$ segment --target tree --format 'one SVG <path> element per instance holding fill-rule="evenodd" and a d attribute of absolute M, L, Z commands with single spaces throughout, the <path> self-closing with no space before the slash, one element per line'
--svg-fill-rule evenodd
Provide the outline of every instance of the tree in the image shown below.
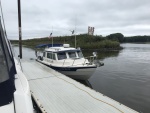
<path fill-rule="evenodd" d="M 123 42 L 124 38 L 124 35 L 120 33 L 113 33 L 115 34 L 111 34 L 107 36 L 106 37 L 110 40 L 115 40 L 116 41 Z"/>

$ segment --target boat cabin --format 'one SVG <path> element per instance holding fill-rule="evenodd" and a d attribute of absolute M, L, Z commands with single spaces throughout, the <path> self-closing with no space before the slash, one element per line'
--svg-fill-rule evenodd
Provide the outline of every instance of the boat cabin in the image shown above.
<path fill-rule="evenodd" d="M 82 52 L 79 47 L 78 49 L 77 47 L 77 49 L 72 47 L 71 48 L 69 44 L 63 44 L 59 46 L 58 47 L 58 43 L 57 46 L 53 45 L 51 45 L 47 44 L 50 46 L 46 47 L 48 46 L 44 44 L 36 46 L 38 47 L 42 47 L 46 46 L 45 50 L 41 53 L 43 53 L 43 55 L 41 55 L 38 53 L 37 52 L 38 56 L 37 54 L 37 60 L 47 65 L 68 66 L 74 66 L 81 65 L 79 66 L 91 65 L 91 64 L 88 60 L 88 59 L 83 56 Z M 94 58 L 93 56 L 92 58 Z"/>
<path fill-rule="evenodd" d="M 80 49 L 78 49 L 67 47 L 63 46 L 65 47 L 56 47 L 46 48 L 44 52 L 43 53 L 43 58 L 49 58 L 47 59 L 57 60 L 58 62 L 58 60 L 73 59 L 78 59 L 83 58 L 83 55 Z"/>

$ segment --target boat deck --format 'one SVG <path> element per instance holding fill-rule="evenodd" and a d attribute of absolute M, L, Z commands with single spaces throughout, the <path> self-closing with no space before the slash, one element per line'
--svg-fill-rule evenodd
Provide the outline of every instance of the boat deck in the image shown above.
<path fill-rule="evenodd" d="M 113 100 L 106 96 L 89 88 L 74 80 L 64 75 L 59 73 L 54 70 L 47 67 L 33 60 L 27 61 L 21 60 L 23 61 L 21 61 L 24 74 L 26 75 L 30 85 L 31 93 L 37 104 L 43 113 L 137 113 L 137 112 L 123 105 L 118 102 Z"/>

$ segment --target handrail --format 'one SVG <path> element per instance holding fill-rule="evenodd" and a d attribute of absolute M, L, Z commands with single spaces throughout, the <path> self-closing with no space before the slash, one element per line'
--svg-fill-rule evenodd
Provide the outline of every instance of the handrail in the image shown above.
<path fill-rule="evenodd" d="M 75 58 L 72 64 L 72 67 L 74 63 L 76 59 Z"/>
<path fill-rule="evenodd" d="M 65 58 L 62 66 L 64 66 L 65 60 L 66 60 Z"/>
<path fill-rule="evenodd" d="M 90 63 L 88 64 L 94 64 L 91 62 L 95 60 L 94 59 L 97 57 L 95 56 L 88 56 L 88 57 L 84 57 L 85 59 L 83 65 L 84 66 L 86 62 L 86 59 L 87 61 L 89 57 L 90 59 L 89 60 Z M 76 59 L 75 57 L 72 63 L 72 67 L 73 66 L 76 60 Z M 64 66 L 64 65 L 66 61 L 66 60 L 65 58 L 62 66 Z"/>
<path fill-rule="evenodd" d="M 89 58 L 89 61 L 91 65 L 93 60 L 94 62 L 94 58 L 95 60 L 96 56 L 89 56 L 87 57 L 85 57 L 85 60 L 83 66 L 85 65 L 86 58 L 87 60 Z"/>
<path fill-rule="evenodd" d="M 83 64 L 83 67 L 87 59 L 85 57 L 85 60 Z"/>

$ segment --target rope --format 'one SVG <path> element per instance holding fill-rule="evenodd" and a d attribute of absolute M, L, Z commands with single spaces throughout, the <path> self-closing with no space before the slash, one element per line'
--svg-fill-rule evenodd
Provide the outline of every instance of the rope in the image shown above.
<path fill-rule="evenodd" d="M 56 77 L 70 84 L 71 84 L 77 88 L 83 91 L 84 92 L 85 92 L 90 96 L 95 99 L 104 103 L 118 110 L 119 112 L 124 113 L 124 112 L 119 109 L 111 104 L 97 98 L 96 98 L 88 92 L 78 87 L 74 84 L 66 80 L 64 80 L 64 79 L 59 77 L 55 75 Z"/>

